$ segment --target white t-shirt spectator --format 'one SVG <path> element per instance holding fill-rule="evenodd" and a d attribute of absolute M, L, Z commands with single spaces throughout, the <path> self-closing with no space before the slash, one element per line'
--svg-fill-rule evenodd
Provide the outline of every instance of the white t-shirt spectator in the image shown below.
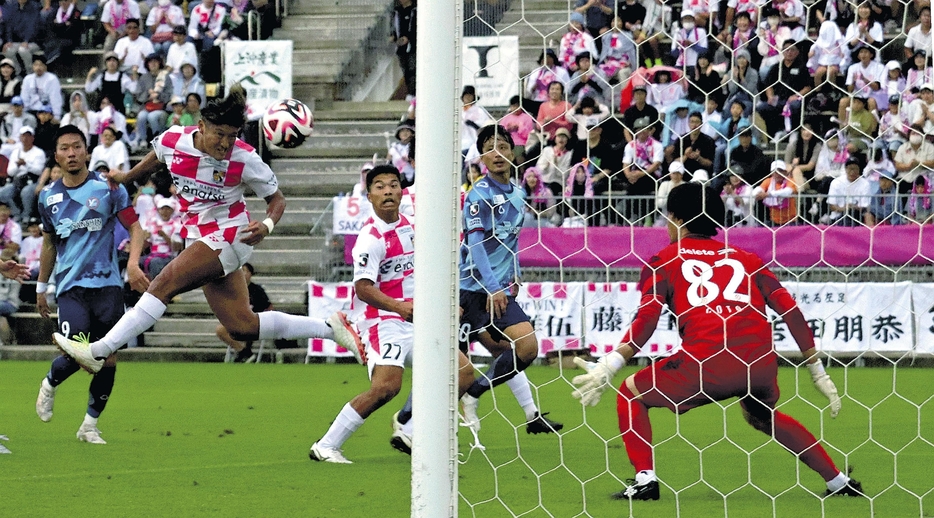
<path fill-rule="evenodd" d="M 654 164 L 663 162 L 664 156 L 664 148 L 662 143 L 650 137 L 643 143 L 637 138 L 628 143 L 625 147 L 622 161 L 623 165 L 628 165 L 632 164 L 644 170 Z"/>
<path fill-rule="evenodd" d="M 43 150 L 34 145 L 28 152 L 20 148 L 16 149 L 11 153 L 7 170 L 7 174 L 11 178 L 28 174 L 39 176 L 45 168 L 46 156 Z M 22 166 L 16 165 L 21 158 L 26 163 Z"/>
<path fill-rule="evenodd" d="M 872 192 L 872 187 L 870 182 L 865 178 L 861 176 L 851 183 L 845 174 L 834 179 L 830 184 L 827 202 L 830 205 L 845 207 L 848 205 L 855 205 L 863 209 L 868 209 L 870 203 Z M 840 218 L 843 214 L 835 211 L 830 213 L 831 221 Z"/>
<path fill-rule="evenodd" d="M 910 142 L 906 142 L 899 147 L 895 155 L 894 160 L 897 168 L 899 164 L 907 165 L 916 160 L 920 164 L 934 160 L 934 145 L 926 141 L 923 141 L 917 150 L 911 146 Z M 919 165 L 911 170 L 899 173 L 899 180 L 906 182 L 913 183 L 916 178 L 928 170 Z"/>
<path fill-rule="evenodd" d="M 185 41 L 180 45 L 173 42 L 167 53 L 166 64 L 173 72 L 179 70 L 183 64 L 188 63 L 197 66 L 198 61 L 198 57 L 196 49 L 193 43 Z"/>
<path fill-rule="evenodd" d="M 910 49 L 914 52 L 920 50 L 924 50 L 927 56 L 930 56 L 932 51 L 932 31 L 930 30 L 925 34 L 922 30 L 920 23 L 908 31 L 904 45 L 905 49 Z"/>
<path fill-rule="evenodd" d="M 176 26 L 185 24 L 185 17 L 181 7 L 171 4 L 167 7 L 157 6 L 152 8 L 149 13 L 145 24 L 147 28 L 151 27 L 157 23 L 159 24 L 152 33 L 157 33 L 172 32 L 173 28 Z"/>
<path fill-rule="evenodd" d="M 35 237 L 28 234 L 22 241 L 19 254 L 22 258 L 23 263 L 28 266 L 31 274 L 37 275 L 40 267 L 40 255 L 44 240 L 43 237 Z M 19 224 L 15 226 L 19 229 Z"/>
<path fill-rule="evenodd" d="M 11 217 L 7 219 L 6 223 L 0 226 L 0 251 L 9 243 L 14 243 L 19 246 L 22 254 L 22 246 L 23 241 L 22 236 L 22 230 L 19 223 Z M 40 241 L 40 250 L 41 248 L 42 238 L 38 238 Z"/>
<path fill-rule="evenodd" d="M 24 102 L 25 110 L 33 112 L 37 112 L 41 109 L 42 105 L 47 103 L 51 105 L 54 119 L 60 120 L 62 115 L 63 101 L 61 84 L 57 76 L 50 72 L 44 72 L 40 77 L 34 73 L 28 75 L 23 79 L 21 96 Z"/>
<path fill-rule="evenodd" d="M 125 144 L 121 141 L 117 139 L 108 149 L 104 144 L 100 144 L 93 149 L 90 161 L 92 167 L 100 161 L 106 162 L 111 169 L 119 169 L 123 171 L 129 171 L 129 155 Z"/>
<path fill-rule="evenodd" d="M 101 23 L 107 23 L 112 25 L 120 33 L 127 20 L 132 18 L 139 19 L 141 18 L 139 6 L 135 0 L 124 0 L 119 3 L 115 0 L 111 0 L 104 4 L 100 19 Z"/>
<path fill-rule="evenodd" d="M 875 61 L 870 61 L 868 66 L 864 67 L 861 62 L 857 62 L 851 65 L 847 71 L 846 85 L 854 87 L 853 93 L 862 93 L 868 96 L 875 92 L 868 86 L 873 82 L 878 82 L 881 88 L 886 85 L 887 72 L 885 66 Z"/>
<path fill-rule="evenodd" d="M 203 36 L 199 30 L 199 26 L 204 26 L 216 36 L 222 31 L 222 24 L 226 14 L 226 8 L 222 5 L 216 3 L 212 8 L 207 8 L 203 3 L 196 6 L 191 12 L 188 33 L 191 38 L 195 39 L 199 39 Z"/>
<path fill-rule="evenodd" d="M 150 40 L 142 36 L 138 36 L 134 41 L 128 35 L 117 40 L 114 51 L 121 60 L 122 65 L 127 71 L 135 65 L 141 73 L 145 68 L 144 63 L 145 57 L 155 52 L 154 48 Z"/>

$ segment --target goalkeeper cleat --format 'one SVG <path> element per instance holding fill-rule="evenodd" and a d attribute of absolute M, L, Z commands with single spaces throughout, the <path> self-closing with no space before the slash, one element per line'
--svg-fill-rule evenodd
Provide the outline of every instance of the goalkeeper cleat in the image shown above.
<path fill-rule="evenodd" d="M 70 339 L 58 333 L 53 333 L 53 339 L 60 350 L 65 354 L 77 362 L 83 369 L 92 374 L 99 372 L 104 363 L 103 359 L 99 360 L 94 357 L 90 349 L 90 342 L 88 338 L 82 335 L 76 336 L 77 340 Z"/>
<path fill-rule="evenodd" d="M 611 497 L 616 500 L 659 500 L 660 496 L 659 485 L 657 480 L 653 480 L 637 486 L 635 479 L 628 479 L 626 488 L 619 492 L 612 494 Z"/>
<path fill-rule="evenodd" d="M 105 440 L 101 436 L 100 430 L 95 427 L 91 427 L 82 425 L 76 434 L 79 441 L 94 444 L 107 444 Z"/>
<path fill-rule="evenodd" d="M 825 494 L 825 496 L 839 496 L 862 497 L 866 497 L 860 482 L 854 479 L 850 478 L 844 487 L 835 492 L 828 489 Z"/>
<path fill-rule="evenodd" d="M 356 332 L 348 321 L 346 316 L 342 311 L 337 311 L 328 318 L 326 322 L 329 327 L 333 330 L 335 341 L 353 354 L 358 363 L 365 365 L 367 364 L 367 357 L 365 347 L 357 332 Z"/>
<path fill-rule="evenodd" d="M 480 419 L 478 415 L 478 410 L 479 400 L 471 395 L 465 393 L 461 398 L 463 410 L 463 426 L 466 426 L 472 429 L 475 433 L 479 431 L 481 427 L 480 423 Z"/>
<path fill-rule="evenodd" d="M 551 433 L 555 433 L 563 429 L 563 424 L 551 420 L 546 417 L 549 413 L 548 412 L 542 413 L 536 412 L 535 418 L 528 422 L 526 425 L 527 434 Z"/>
<path fill-rule="evenodd" d="M 36 403 L 36 412 L 41 421 L 48 422 L 51 420 L 53 413 L 54 400 L 56 388 L 51 386 L 47 378 L 43 378 L 41 383 L 39 392 Z"/>
<path fill-rule="evenodd" d="M 346 458 L 344 456 L 341 450 L 336 448 L 329 448 L 322 446 L 316 441 L 309 450 L 309 458 L 314 461 L 344 464 L 352 464 L 352 462 Z"/>

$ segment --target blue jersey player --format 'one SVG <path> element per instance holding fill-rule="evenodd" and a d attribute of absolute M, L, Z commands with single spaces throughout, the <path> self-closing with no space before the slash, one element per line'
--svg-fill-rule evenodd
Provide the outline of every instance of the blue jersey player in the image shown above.
<path fill-rule="evenodd" d="M 100 175 L 87 169 L 88 152 L 85 137 L 78 127 L 68 125 L 59 129 L 56 136 L 55 159 L 64 172 L 64 176 L 42 190 L 39 196 L 39 209 L 44 235 L 37 289 L 37 306 L 42 317 L 50 316 L 46 294 L 54 267 L 60 331 L 66 336 L 87 335 L 93 340 L 102 337 L 124 314 L 123 279 L 118 265 L 114 234 L 117 221 L 130 230 L 131 242 L 127 272 L 132 286 L 139 288 L 145 285 L 145 276 L 139 268 L 139 256 L 145 239 L 127 192 L 123 186 L 113 187 Z M 116 357 L 112 353 L 92 379 L 87 414 L 77 433 L 78 440 L 94 444 L 105 444 L 96 423 L 109 398 L 115 381 Z M 51 420 L 56 387 L 80 369 L 79 364 L 69 357 L 63 355 L 53 360 L 49 373 L 42 381 L 36 405 L 37 414 L 42 421 Z"/>
<path fill-rule="evenodd" d="M 478 378 L 463 397 L 465 420 L 475 430 L 479 429 L 479 418 L 477 414 L 477 399 L 492 387 L 514 378 L 534 361 L 538 353 L 538 342 L 529 318 L 515 301 L 520 274 L 518 259 L 519 235 L 524 216 L 525 203 L 523 190 L 510 181 L 514 166 L 513 142 L 509 133 L 500 126 L 485 126 L 479 133 L 476 144 L 489 175 L 474 183 L 465 200 L 463 212 L 463 238 L 460 257 L 460 305 L 463 311 L 461 322 L 468 338 L 478 340 L 485 345 L 504 344 L 507 348 L 491 351 L 496 357 L 486 375 Z M 553 432 L 561 429 L 562 425 L 549 420 L 539 413 L 529 397 L 527 429 L 529 433 Z"/>

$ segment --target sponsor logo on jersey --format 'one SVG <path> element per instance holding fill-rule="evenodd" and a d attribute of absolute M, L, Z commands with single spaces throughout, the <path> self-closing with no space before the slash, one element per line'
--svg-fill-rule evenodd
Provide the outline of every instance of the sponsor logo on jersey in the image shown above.
<path fill-rule="evenodd" d="M 359 257 L 357 262 L 358 266 L 362 268 L 365 267 L 368 263 L 369 258 L 368 257 L 368 253 L 361 253 Z"/>
<path fill-rule="evenodd" d="M 51 195 L 46 198 L 46 205 L 51 206 L 59 203 L 63 201 L 63 193 L 57 193 Z"/>
<path fill-rule="evenodd" d="M 680 248 L 679 254 L 684 255 L 694 255 L 713 256 L 718 254 L 714 251 L 708 250 L 694 249 Z"/>
<path fill-rule="evenodd" d="M 478 218 L 473 218 L 468 221 L 467 226 L 470 227 L 477 227 L 481 226 L 481 220 Z"/>
<path fill-rule="evenodd" d="M 99 207 L 100 203 L 99 199 L 95 197 L 89 197 L 86 202 L 86 206 L 90 209 L 95 210 Z"/>
<path fill-rule="evenodd" d="M 493 198 L 493 204 L 495 205 L 499 205 L 505 203 L 506 199 L 504 195 L 500 194 L 496 194 Z"/>

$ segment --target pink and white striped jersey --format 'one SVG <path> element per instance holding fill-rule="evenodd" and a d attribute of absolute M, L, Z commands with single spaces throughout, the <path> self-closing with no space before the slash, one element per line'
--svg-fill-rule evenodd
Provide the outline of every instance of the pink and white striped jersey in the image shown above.
<path fill-rule="evenodd" d="M 181 237 L 185 239 L 197 239 L 222 231 L 224 240 L 232 244 L 237 237 L 237 229 L 248 224 L 250 220 L 244 198 L 245 187 L 249 186 L 261 199 L 270 196 L 279 189 L 275 175 L 249 145 L 237 139 L 224 160 L 218 161 L 194 147 L 193 136 L 198 126 L 173 126 L 153 140 L 152 145 L 157 158 L 167 166 L 177 189 L 180 216 L 183 222 Z"/>
<path fill-rule="evenodd" d="M 363 279 L 371 280 L 380 291 L 393 299 L 411 301 L 414 295 L 414 226 L 405 215 L 400 214 L 399 220 L 393 223 L 387 223 L 375 216 L 370 218 L 362 229 L 354 245 L 352 252 L 354 263 L 354 282 Z M 362 330 L 384 320 L 401 320 L 401 316 L 395 313 L 378 309 L 362 302 L 355 293 L 351 308 L 352 318 Z"/>

